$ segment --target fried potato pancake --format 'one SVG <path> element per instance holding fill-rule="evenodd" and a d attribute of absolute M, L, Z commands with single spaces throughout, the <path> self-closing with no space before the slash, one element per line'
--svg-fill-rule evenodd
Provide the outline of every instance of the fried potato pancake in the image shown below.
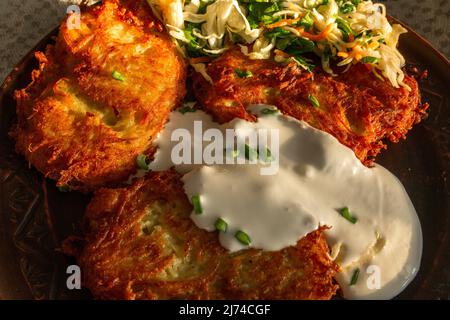
<path fill-rule="evenodd" d="M 70 28 L 70 23 L 63 22 L 55 45 L 48 47 L 45 54 L 41 52 L 35 53 L 41 67 L 33 72 L 31 85 L 16 92 L 18 124 L 10 134 L 17 140 L 16 149 L 18 153 L 25 155 L 29 162 L 48 177 L 57 180 L 57 186 L 67 185 L 71 188 L 83 191 L 93 190 L 101 186 L 119 183 L 135 172 L 137 154 L 152 154 L 152 140 L 163 127 L 171 110 L 178 104 L 185 94 L 186 65 L 168 36 L 162 32 L 162 26 L 151 17 L 151 11 L 145 1 L 129 1 L 107 0 L 100 5 L 92 7 L 81 13 L 80 28 Z"/>
<path fill-rule="evenodd" d="M 315 68 L 314 73 L 306 72 L 294 62 L 283 64 L 270 60 L 250 60 L 237 48 L 228 51 L 207 65 L 207 72 L 214 83 L 209 82 L 199 73 L 193 73 L 193 89 L 195 96 L 207 111 L 213 114 L 217 121 L 226 122 L 236 117 L 254 121 L 256 117 L 245 110 L 248 105 L 259 103 L 275 105 L 284 113 L 304 121 L 317 128 L 333 135 L 343 144 L 351 148 L 362 162 L 369 165 L 384 146 L 382 140 L 387 139 L 396 142 L 408 132 L 414 124 L 419 122 L 425 114 L 426 105 L 421 105 L 418 84 L 414 78 L 405 75 L 404 81 L 411 89 L 392 87 L 388 81 L 380 81 L 372 72 L 368 66 L 362 64 L 351 67 L 349 71 L 338 77 L 333 77 Z M 252 77 L 239 77 L 236 69 L 252 72 Z M 315 105 L 311 100 L 316 98 L 320 105 Z"/>
<path fill-rule="evenodd" d="M 174 171 L 151 173 L 126 188 L 97 190 L 87 209 L 86 214 L 87 233 L 84 247 L 78 259 L 84 277 L 83 283 L 98 299 L 330 299 L 338 288 L 333 279 L 339 267 L 329 257 L 329 249 L 325 240 L 322 227 L 298 241 L 297 245 L 275 252 L 267 252 L 251 249 L 230 253 L 219 244 L 217 232 L 208 232 L 197 227 L 190 218 L 192 207 L 184 193 L 180 175 Z"/>

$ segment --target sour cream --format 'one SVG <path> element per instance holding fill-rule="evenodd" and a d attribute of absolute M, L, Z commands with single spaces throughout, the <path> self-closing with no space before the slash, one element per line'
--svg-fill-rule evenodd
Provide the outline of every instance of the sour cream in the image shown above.
<path fill-rule="evenodd" d="M 251 247 L 272 251 L 295 245 L 297 241 L 321 225 L 332 227 L 324 233 L 332 250 L 331 255 L 342 268 L 337 278 L 345 298 L 354 299 L 389 299 L 400 293 L 414 277 L 419 269 L 422 249 L 422 237 L 420 224 L 415 210 L 403 186 L 395 176 L 380 165 L 368 168 L 361 164 L 351 149 L 341 144 L 331 135 L 316 129 L 303 122 L 282 114 L 261 114 L 261 110 L 271 106 L 256 105 L 250 109 L 259 116 L 255 124 L 238 118 L 221 126 L 214 122 L 209 115 L 201 111 L 183 114 L 175 110 L 156 142 L 159 147 L 154 160 L 150 165 L 151 170 L 160 171 L 173 167 L 171 152 L 180 141 L 171 141 L 175 129 L 184 128 L 194 136 L 192 148 L 206 145 L 194 128 L 194 121 L 201 121 L 203 129 L 216 128 L 225 134 L 226 129 L 235 129 L 238 137 L 260 129 L 275 130 L 279 133 L 279 150 L 271 150 L 276 156 L 278 171 L 271 175 L 261 175 L 261 167 L 267 167 L 267 163 L 236 165 L 211 165 L 193 164 L 175 165 L 175 169 L 184 174 L 183 179 L 185 192 L 189 199 L 199 195 L 202 214 L 192 213 L 191 218 L 198 227 L 210 231 L 215 231 L 215 223 L 219 217 L 228 224 L 227 232 L 219 232 L 220 243 L 231 252 Z M 242 244 L 235 237 L 236 231 L 244 231 L 251 240 L 249 245 Z M 358 220 L 353 224 L 340 214 L 340 208 L 348 207 L 352 217 Z M 357 269 L 359 274 L 356 283 L 350 285 Z"/>

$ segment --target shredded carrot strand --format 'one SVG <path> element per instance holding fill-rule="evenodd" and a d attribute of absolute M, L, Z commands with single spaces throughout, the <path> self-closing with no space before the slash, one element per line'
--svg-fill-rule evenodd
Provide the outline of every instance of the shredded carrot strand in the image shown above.
<path fill-rule="evenodd" d="M 300 21 L 301 17 L 294 19 L 284 19 L 274 23 L 267 25 L 266 24 L 266 28 L 271 29 L 284 26 L 291 25 L 299 21 Z"/>
<path fill-rule="evenodd" d="M 296 28 L 297 31 L 304 37 L 308 39 L 313 41 L 317 41 L 325 39 L 332 30 L 334 24 L 329 24 L 327 27 L 318 34 L 312 34 L 303 30 L 305 29 L 302 27 Z"/>

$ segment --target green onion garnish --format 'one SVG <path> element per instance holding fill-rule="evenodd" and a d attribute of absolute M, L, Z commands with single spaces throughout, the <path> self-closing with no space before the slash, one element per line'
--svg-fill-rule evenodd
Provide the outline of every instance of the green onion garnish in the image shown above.
<path fill-rule="evenodd" d="M 353 224 L 355 224 L 357 222 L 357 218 L 351 215 L 350 211 L 349 211 L 348 207 L 345 207 L 341 209 L 340 208 L 339 212 L 343 218 L 344 218 Z"/>
<path fill-rule="evenodd" d="M 248 160 L 252 161 L 258 158 L 258 154 L 257 150 L 256 150 L 248 145 L 249 144 L 245 144 L 245 158 Z"/>
<path fill-rule="evenodd" d="M 235 233 L 235 238 L 241 243 L 245 245 L 250 245 L 251 241 L 250 237 L 244 232 L 240 230 Z"/>
<path fill-rule="evenodd" d="M 121 81 L 125 81 L 125 77 L 119 72 L 115 70 L 112 73 L 112 77 L 116 80 Z"/>
<path fill-rule="evenodd" d="M 312 15 L 311 16 L 310 12 L 307 12 L 301 19 L 297 25 L 304 26 L 307 31 L 313 26 L 314 22 Z M 323 2 L 322 4 L 324 4 Z"/>
<path fill-rule="evenodd" d="M 357 283 L 360 271 L 360 269 L 358 268 L 354 270 L 350 283 L 350 286 L 355 285 Z"/>
<path fill-rule="evenodd" d="M 263 152 L 260 152 L 262 151 L 258 149 L 258 153 L 261 159 L 266 162 L 270 162 L 274 159 L 272 157 L 271 150 L 269 148 L 265 147 Z"/>
<path fill-rule="evenodd" d="M 139 154 L 136 159 L 136 162 L 139 168 L 145 170 L 149 171 L 149 166 L 147 162 L 147 156 L 143 154 Z"/>
<path fill-rule="evenodd" d="M 231 150 L 231 154 L 232 158 L 237 158 L 239 156 L 240 152 L 240 151 L 236 149 L 237 150 Z"/>
<path fill-rule="evenodd" d="M 227 221 L 226 223 L 223 219 L 219 218 L 218 218 L 215 223 L 215 227 L 218 231 L 225 232 L 227 231 L 228 226 Z"/>
<path fill-rule="evenodd" d="M 252 72 L 248 70 L 235 69 L 236 74 L 241 78 L 249 78 L 253 76 Z"/>
<path fill-rule="evenodd" d="M 193 197 L 192 195 L 191 201 L 194 208 L 195 213 L 198 215 L 203 213 L 202 206 L 201 208 L 200 196 L 198 195 L 194 195 Z"/>
<path fill-rule="evenodd" d="M 270 115 L 274 114 L 279 113 L 279 110 L 275 109 L 266 108 L 262 110 L 261 109 L 261 113 L 265 115 Z"/>
<path fill-rule="evenodd" d="M 362 63 L 366 63 L 371 64 L 377 63 L 379 59 L 375 57 L 368 56 L 361 58 Z"/>
<path fill-rule="evenodd" d="M 308 98 L 314 107 L 320 107 L 320 104 L 317 98 L 313 95 L 309 95 Z"/>
<path fill-rule="evenodd" d="M 68 192 L 70 191 L 70 187 L 67 185 L 61 185 L 63 186 L 59 186 L 57 187 L 60 192 Z"/>
<path fill-rule="evenodd" d="M 178 111 L 183 114 L 187 113 L 188 112 L 195 112 L 198 110 L 192 107 L 186 106 L 183 107 L 179 108 Z"/>

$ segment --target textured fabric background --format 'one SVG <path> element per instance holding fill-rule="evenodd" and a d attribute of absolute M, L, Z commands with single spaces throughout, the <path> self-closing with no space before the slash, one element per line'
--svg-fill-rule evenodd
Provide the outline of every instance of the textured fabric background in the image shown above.
<path fill-rule="evenodd" d="M 0 0 L 0 83 L 4 79 L 17 62 L 42 38 L 55 27 L 64 16 L 68 5 L 80 1 L 74 0 Z M 376 0 L 386 4 L 389 13 L 393 16 L 398 18 L 415 29 L 419 33 L 426 37 L 431 43 L 448 57 L 450 57 L 450 41 L 449 37 L 450 25 L 450 0 Z"/>

